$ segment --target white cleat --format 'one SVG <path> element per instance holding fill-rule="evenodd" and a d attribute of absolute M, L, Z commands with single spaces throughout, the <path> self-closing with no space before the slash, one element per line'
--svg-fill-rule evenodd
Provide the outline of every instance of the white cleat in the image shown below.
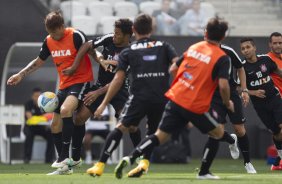
<path fill-rule="evenodd" d="M 245 168 L 247 172 L 247 173 L 252 174 L 256 174 L 257 173 L 255 169 L 251 163 L 249 162 L 245 164 Z"/>
<path fill-rule="evenodd" d="M 231 155 L 233 159 L 238 159 L 240 154 L 237 144 L 238 141 L 237 138 L 236 134 L 230 134 L 231 136 L 235 141 L 235 142 L 234 144 L 230 144 L 229 147 Z"/>
<path fill-rule="evenodd" d="M 68 158 L 66 158 L 66 159 L 60 162 L 57 162 L 57 160 L 50 166 L 53 168 L 61 168 L 65 166 L 71 166 L 73 161 L 72 159 Z"/>
<path fill-rule="evenodd" d="M 206 180 L 216 180 L 220 179 L 220 177 L 212 174 L 210 173 L 208 173 L 204 175 L 199 175 L 198 174 L 197 179 Z"/>
<path fill-rule="evenodd" d="M 69 175 L 73 174 L 73 169 L 68 167 L 69 166 L 65 166 L 61 168 L 59 168 L 56 170 L 50 173 L 46 174 L 46 175 L 50 176 L 53 175 Z"/>
<path fill-rule="evenodd" d="M 79 161 L 74 161 L 72 158 L 71 161 L 69 165 L 69 167 L 73 168 L 77 167 L 81 167 L 82 163 L 82 159 L 77 160 Z"/>

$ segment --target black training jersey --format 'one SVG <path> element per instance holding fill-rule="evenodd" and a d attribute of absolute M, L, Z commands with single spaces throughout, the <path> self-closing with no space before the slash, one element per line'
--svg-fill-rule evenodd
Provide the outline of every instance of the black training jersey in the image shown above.
<path fill-rule="evenodd" d="M 78 51 L 81 46 L 81 45 L 87 41 L 87 39 L 86 35 L 82 32 L 78 30 L 75 30 L 73 34 L 73 38 L 74 46 Z M 39 58 L 43 60 L 44 61 L 51 55 L 50 51 L 47 45 L 47 39 L 45 39 L 43 43 L 39 54 Z"/>
<path fill-rule="evenodd" d="M 274 96 L 279 95 L 279 91 L 276 89 L 270 76 L 270 72 L 271 73 L 277 69 L 277 65 L 266 55 L 257 55 L 257 62 L 253 63 L 247 62 L 245 62 L 244 67 L 246 75 L 246 80 L 248 89 L 251 90 L 256 90 L 260 89 L 265 90 L 265 92 L 266 98 L 270 98 Z M 252 96 L 250 96 L 253 102 L 265 101 L 265 98 L 260 98 L 250 95 Z"/>
<path fill-rule="evenodd" d="M 221 44 L 220 47 L 230 58 L 232 67 L 231 66 L 231 71 L 229 80 L 230 90 L 232 92 L 234 92 L 236 88 L 239 83 L 238 81 L 237 70 L 238 69 L 242 67 L 244 62 L 242 61 L 241 60 L 237 53 L 230 47 L 226 45 Z M 215 90 L 214 96 L 220 97 L 221 98 L 219 90 L 219 87 L 217 87 L 216 92 Z"/>
<path fill-rule="evenodd" d="M 118 70 L 122 70 L 126 71 L 129 65 L 130 67 L 130 71 L 132 74 L 132 79 L 131 92 L 137 99 L 153 102 L 164 102 L 166 99 L 164 93 L 168 90 L 169 86 L 169 76 L 168 69 L 171 63 L 172 59 L 177 56 L 175 49 L 169 44 L 163 41 L 153 40 L 149 38 L 145 38 L 140 40 L 133 42 L 130 47 L 123 50 L 119 56 Z"/>
<path fill-rule="evenodd" d="M 116 47 L 114 43 L 113 42 L 113 38 L 114 34 L 112 32 L 111 34 L 107 34 L 100 37 L 95 38 L 92 42 L 92 46 L 93 48 L 102 47 L 102 54 L 105 60 L 114 60 L 118 61 L 118 56 L 120 53 L 125 47 Z M 113 72 L 107 71 L 100 65 L 99 68 L 97 83 L 98 86 L 104 86 L 109 83 L 111 82 L 114 77 L 116 71 L 116 67 L 114 66 L 110 66 L 113 68 Z M 127 88 L 127 83 L 128 81 L 126 79 L 126 85 L 125 85 Z"/>

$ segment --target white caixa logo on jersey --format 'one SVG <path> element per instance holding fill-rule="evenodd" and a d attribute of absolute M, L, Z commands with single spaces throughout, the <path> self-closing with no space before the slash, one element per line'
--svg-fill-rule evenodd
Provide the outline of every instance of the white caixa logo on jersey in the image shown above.
<path fill-rule="evenodd" d="M 66 56 L 70 56 L 71 54 L 71 53 L 70 49 L 66 49 L 68 50 L 59 50 L 51 51 L 52 58 L 53 57 L 57 57 Z"/>

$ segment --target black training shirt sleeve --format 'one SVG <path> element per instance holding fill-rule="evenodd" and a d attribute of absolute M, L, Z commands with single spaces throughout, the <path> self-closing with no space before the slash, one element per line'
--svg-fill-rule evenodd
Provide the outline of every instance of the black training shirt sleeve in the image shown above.
<path fill-rule="evenodd" d="M 45 39 L 40 50 L 39 56 L 38 56 L 41 60 L 45 61 L 51 54 L 49 49 L 47 45 L 47 39 Z"/>
<path fill-rule="evenodd" d="M 184 59 L 184 55 L 183 55 L 176 61 L 176 65 L 179 67 L 183 61 Z"/>
<path fill-rule="evenodd" d="M 174 47 L 168 43 L 164 43 L 166 44 L 166 47 L 168 59 L 169 62 L 172 62 L 173 58 L 177 57 L 177 53 Z"/>
<path fill-rule="evenodd" d="M 276 70 L 277 70 L 278 67 L 276 63 L 269 57 L 268 56 L 269 65 L 269 69 L 270 73 L 272 73 Z"/>
<path fill-rule="evenodd" d="M 76 50 L 77 49 L 78 51 L 82 44 L 84 44 L 86 41 L 87 43 L 87 38 L 85 34 L 81 31 L 77 30 L 76 29 L 73 35 L 73 39 Z"/>
<path fill-rule="evenodd" d="M 231 71 L 231 65 L 230 56 L 229 58 L 226 54 L 225 56 L 220 57 L 218 61 L 215 65 L 213 69 L 212 75 L 212 79 L 215 80 L 216 78 L 220 79 L 219 78 L 229 79 Z"/>
<path fill-rule="evenodd" d="M 111 34 L 107 34 L 100 37 L 93 38 L 92 44 L 92 48 L 94 49 L 100 46 L 104 46 L 110 44 L 112 42 L 113 38 L 113 33 L 109 33 Z"/>
<path fill-rule="evenodd" d="M 129 64 L 129 58 L 128 56 L 129 48 L 127 48 L 123 50 L 119 55 L 118 61 L 117 70 L 120 70 L 127 71 Z"/>

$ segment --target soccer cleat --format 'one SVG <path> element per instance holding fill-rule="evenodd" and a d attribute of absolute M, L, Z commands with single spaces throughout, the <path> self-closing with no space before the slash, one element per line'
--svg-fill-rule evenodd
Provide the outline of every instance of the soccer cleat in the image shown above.
<path fill-rule="evenodd" d="M 106 164 L 102 162 L 98 162 L 95 164 L 90 168 L 86 171 L 86 173 L 94 177 L 97 176 L 101 176 L 103 173 L 105 165 Z"/>
<path fill-rule="evenodd" d="M 72 168 L 79 167 L 77 168 L 81 167 L 82 163 L 82 159 L 81 158 L 77 161 L 74 161 L 72 158 L 69 166 L 70 167 Z"/>
<path fill-rule="evenodd" d="M 66 158 L 66 159 L 60 162 L 59 162 L 56 160 L 51 166 L 51 167 L 56 168 L 61 168 L 65 166 L 72 166 L 74 161 L 72 159 L 68 158 Z"/>
<path fill-rule="evenodd" d="M 130 159 L 127 155 L 127 157 L 123 157 L 122 159 L 116 167 L 114 171 L 115 175 L 115 176 L 117 179 L 121 179 L 123 175 L 123 169 L 130 164 Z"/>
<path fill-rule="evenodd" d="M 149 160 L 145 159 L 141 159 L 143 160 L 140 160 L 138 166 L 130 171 L 128 174 L 128 177 L 140 177 L 144 174 L 142 173 L 147 173 L 149 166 L 150 162 L 149 164 Z"/>
<path fill-rule="evenodd" d="M 247 173 L 252 174 L 256 174 L 257 173 L 255 169 L 251 163 L 249 162 L 247 163 L 245 163 L 245 168 L 247 172 Z"/>
<path fill-rule="evenodd" d="M 215 180 L 220 179 L 220 177 L 212 174 L 213 173 L 208 173 L 204 175 L 199 175 L 198 174 L 197 179 L 206 180 Z"/>
<path fill-rule="evenodd" d="M 274 166 L 276 165 L 271 165 L 271 169 L 270 167 L 271 171 L 278 170 L 282 170 L 282 165 Z"/>
<path fill-rule="evenodd" d="M 47 174 L 45 174 L 49 176 L 54 175 L 69 175 L 73 174 L 73 169 L 67 166 L 63 166 L 65 167 L 59 168 L 56 170 L 50 173 Z"/>
<path fill-rule="evenodd" d="M 237 144 L 237 138 L 236 134 L 230 134 L 233 139 L 235 140 L 234 144 L 230 144 L 229 147 L 231 155 L 233 159 L 238 159 L 240 154 Z"/>

